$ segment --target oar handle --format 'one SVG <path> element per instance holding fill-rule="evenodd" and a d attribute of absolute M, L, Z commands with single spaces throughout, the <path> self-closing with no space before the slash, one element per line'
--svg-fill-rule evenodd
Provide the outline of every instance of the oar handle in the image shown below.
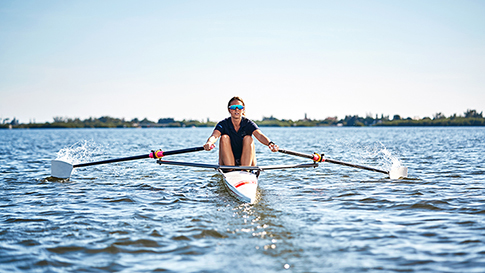
<path fill-rule="evenodd" d="M 353 167 L 371 171 L 378 172 L 386 174 L 390 173 L 387 171 L 377 169 L 370 167 L 354 164 L 335 160 L 331 159 L 327 159 L 323 157 L 323 154 L 321 155 L 317 153 L 311 154 L 307 154 L 291 151 L 280 149 L 279 148 L 279 152 L 296 156 L 298 156 L 311 159 L 316 162 L 325 162 L 342 165 L 350 167 Z"/>
<path fill-rule="evenodd" d="M 325 159 L 323 159 L 323 155 L 320 155 L 316 153 L 312 154 L 306 154 L 298 152 L 281 149 L 277 150 L 282 153 L 306 158 L 310 159 L 316 162 L 321 162 Z"/>
<path fill-rule="evenodd" d="M 169 151 L 165 151 L 165 152 L 161 150 L 155 151 L 153 151 L 149 154 L 120 158 L 100 161 L 94 162 L 84 163 L 73 165 L 74 168 L 81 167 L 96 165 L 111 163 L 127 161 L 148 158 L 160 158 L 164 156 L 171 155 L 187 153 L 199 151 L 204 150 L 204 148 L 202 147 L 194 147 L 196 148 L 191 148 Z"/>

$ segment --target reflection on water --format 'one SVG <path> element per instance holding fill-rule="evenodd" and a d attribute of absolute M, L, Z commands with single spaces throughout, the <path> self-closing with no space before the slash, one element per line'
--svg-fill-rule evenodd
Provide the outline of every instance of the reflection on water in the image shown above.
<path fill-rule="evenodd" d="M 484 184 L 485 170 L 485 128 L 262 128 L 282 148 L 307 153 L 320 152 L 331 158 L 387 170 L 399 163 L 409 168 L 409 178 L 391 181 L 383 174 L 321 162 L 319 168 L 266 171 L 261 174 L 257 204 L 243 204 L 234 199 L 224 187 L 222 177 L 212 170 L 158 165 L 150 159 L 80 168 L 67 180 L 50 178 L 50 160 L 60 157 L 75 163 L 144 154 L 153 149 L 171 150 L 203 145 L 212 128 L 146 129 L 5 130 L 0 132 L 1 191 L 0 204 L 0 271 L 9 272 L 111 272 L 115 271 L 136 272 L 158 271 L 187 272 L 279 272 L 283 271 L 310 272 L 414 271 L 419 272 L 481 272 L 485 264 Z M 306 163 L 305 159 L 270 152 L 266 147 L 257 144 L 258 162 L 262 165 Z M 173 156 L 174 160 L 207 163 L 217 163 L 217 151 L 203 152 Z"/>

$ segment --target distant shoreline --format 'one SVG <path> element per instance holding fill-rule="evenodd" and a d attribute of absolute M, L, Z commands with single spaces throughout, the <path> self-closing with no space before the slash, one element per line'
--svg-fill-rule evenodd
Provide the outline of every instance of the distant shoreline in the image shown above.
<path fill-rule="evenodd" d="M 385 120 L 373 120 L 346 119 L 337 121 L 335 120 L 303 120 L 295 121 L 274 119 L 270 120 L 254 121 L 259 127 L 440 127 L 485 126 L 485 118 L 475 117 L 457 117 L 455 118 L 450 118 L 434 119 L 426 118 L 418 120 L 405 119 Z M 111 122 L 96 122 L 92 123 L 80 122 L 62 122 L 34 124 L 35 123 L 23 124 L 1 124 L 0 129 L 48 129 L 103 128 L 189 128 L 196 127 L 200 128 L 207 127 L 213 127 L 217 124 L 214 122 L 207 122 L 203 123 L 198 121 L 176 121 L 168 124 L 152 123 Z"/>
<path fill-rule="evenodd" d="M 480 128 L 485 126 L 485 125 L 460 125 L 438 126 L 431 125 L 433 126 L 296 126 L 292 127 L 274 126 L 258 126 L 261 128 L 316 128 L 440 128 L 438 127 L 445 128 L 466 128 L 464 127 L 473 128 Z M 135 130 L 140 129 L 179 129 L 188 128 L 186 129 L 195 128 L 210 128 L 208 127 L 141 127 L 143 128 L 135 127 L 81 127 L 83 128 L 78 127 L 74 128 L 70 127 L 61 127 L 39 128 L 32 128 L 24 127 L 20 128 L 16 127 L 10 128 L 0 127 L 0 131 L 19 130 L 59 130 L 78 129 L 82 130 L 95 129 L 114 129 L 112 130 L 121 129 L 131 129 Z"/>
<path fill-rule="evenodd" d="M 261 121 L 253 120 L 257 125 L 263 127 L 365 127 L 398 126 L 412 127 L 423 126 L 485 126 L 485 119 L 482 112 L 479 113 L 475 110 L 467 110 L 463 116 L 455 114 L 449 117 L 446 117 L 440 113 L 435 114 L 433 118 L 425 117 L 421 119 L 403 118 L 396 114 L 391 120 L 388 116 L 381 115 L 381 117 L 376 116 L 375 118 L 368 116 L 364 118 L 356 115 L 352 116 L 347 116 L 340 120 L 336 117 L 329 117 L 323 120 L 302 119 L 297 121 L 282 119 L 281 120 L 273 117 L 264 117 Z M 130 121 L 122 119 L 105 116 L 98 118 L 91 118 L 83 120 L 69 118 L 55 117 L 52 123 L 47 122 L 43 123 L 21 123 L 15 118 L 9 123 L 10 119 L 4 119 L 0 125 L 0 129 L 46 129 L 53 128 L 57 129 L 64 128 L 172 128 L 195 127 L 214 127 L 217 123 L 209 120 L 203 122 L 196 120 L 186 120 L 178 121 L 172 118 L 161 118 L 157 122 L 151 121 L 146 118 L 140 121 L 136 118 Z"/>

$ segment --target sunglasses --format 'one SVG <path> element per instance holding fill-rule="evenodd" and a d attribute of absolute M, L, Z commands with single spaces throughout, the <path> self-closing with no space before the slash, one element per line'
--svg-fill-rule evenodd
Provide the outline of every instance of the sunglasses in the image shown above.
<path fill-rule="evenodd" d="M 233 110 L 240 109 L 238 110 L 243 110 L 244 108 L 244 106 L 242 105 L 232 105 L 228 107 L 229 109 Z"/>

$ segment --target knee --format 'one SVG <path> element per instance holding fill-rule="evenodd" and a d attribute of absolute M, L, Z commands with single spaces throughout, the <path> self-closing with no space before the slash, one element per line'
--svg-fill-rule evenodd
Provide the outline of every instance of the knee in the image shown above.
<path fill-rule="evenodd" d="M 220 145 L 226 145 L 230 144 L 230 137 L 227 135 L 222 135 L 220 138 Z"/>
<path fill-rule="evenodd" d="M 227 135 L 223 135 L 220 137 L 220 141 L 230 141 L 230 137 Z"/>
<path fill-rule="evenodd" d="M 254 146 L 254 142 L 252 136 L 245 136 L 243 139 L 243 147 L 252 147 Z"/>
<path fill-rule="evenodd" d="M 252 136 L 245 136 L 243 139 L 243 146 L 250 145 L 252 146 L 253 144 L 254 146 L 254 142 Z"/>

